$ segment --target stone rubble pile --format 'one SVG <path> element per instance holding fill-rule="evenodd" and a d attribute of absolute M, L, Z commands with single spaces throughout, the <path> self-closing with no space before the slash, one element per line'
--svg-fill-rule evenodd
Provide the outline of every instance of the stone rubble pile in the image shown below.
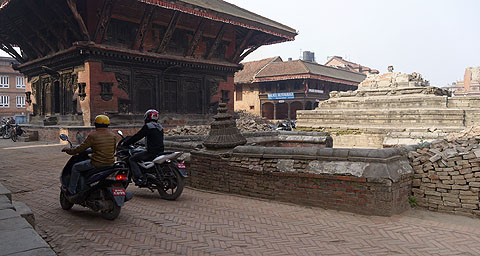
<path fill-rule="evenodd" d="M 480 137 L 474 136 L 468 136 L 460 134 L 458 138 L 449 138 L 432 142 L 429 146 L 409 152 L 408 156 L 414 171 L 414 177 L 412 185 L 413 196 L 416 200 L 419 206 L 425 207 L 431 210 L 451 213 L 469 216 L 480 216 L 479 203 L 480 179 Z"/>
<path fill-rule="evenodd" d="M 271 131 L 272 129 L 271 127 L 272 123 L 265 119 L 259 116 L 249 113 L 245 111 L 235 111 L 236 124 L 237 128 L 243 133 L 247 132 L 266 131 Z M 186 135 L 207 135 L 210 130 L 210 125 L 197 125 L 195 126 L 181 126 L 173 128 L 169 128 L 165 129 L 165 135 L 169 136 Z"/>
<path fill-rule="evenodd" d="M 480 125 L 473 125 L 458 133 L 452 134 L 446 137 L 449 139 L 453 139 L 464 138 L 480 136 Z"/>

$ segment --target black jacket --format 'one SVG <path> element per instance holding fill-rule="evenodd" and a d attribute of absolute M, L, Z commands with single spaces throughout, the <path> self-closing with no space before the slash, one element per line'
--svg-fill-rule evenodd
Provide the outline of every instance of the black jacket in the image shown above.
<path fill-rule="evenodd" d="M 163 128 L 160 123 L 153 122 L 149 122 L 144 125 L 135 135 L 129 138 L 123 142 L 123 145 L 126 146 L 130 145 L 136 142 L 145 137 L 147 151 L 151 153 L 160 153 L 164 151 L 164 143 L 163 145 L 164 133 Z"/>

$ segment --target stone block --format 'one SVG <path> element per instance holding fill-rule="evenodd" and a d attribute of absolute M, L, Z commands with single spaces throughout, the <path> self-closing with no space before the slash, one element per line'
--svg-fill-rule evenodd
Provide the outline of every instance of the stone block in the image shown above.
<path fill-rule="evenodd" d="M 471 174 L 472 173 L 472 169 L 470 168 L 464 168 L 466 169 L 461 169 L 460 168 L 459 173 L 463 175 L 467 174 Z"/>
<path fill-rule="evenodd" d="M 10 201 L 12 200 L 11 193 L 4 185 L 0 183 L 0 196 L 6 196 Z"/>
<path fill-rule="evenodd" d="M 10 199 L 5 195 L 0 195 L 0 210 L 11 209 L 15 210 L 14 209 L 14 208 L 12 204 Z"/>
<path fill-rule="evenodd" d="M 467 209 L 471 209 L 473 210 L 478 209 L 478 205 L 476 204 L 465 204 L 463 202 L 461 207 Z"/>
<path fill-rule="evenodd" d="M 35 227 L 35 218 L 34 214 L 30 208 L 24 203 L 23 202 L 13 201 L 12 203 L 17 213 L 22 217 L 33 227 Z"/>
<path fill-rule="evenodd" d="M 456 175 L 451 177 L 453 178 L 451 179 L 456 180 L 463 180 L 466 178 L 462 175 Z"/>
<path fill-rule="evenodd" d="M 461 207 L 461 203 L 446 201 L 445 201 L 442 203 L 446 206 L 455 207 Z"/>
<path fill-rule="evenodd" d="M 467 185 L 452 185 L 452 189 L 455 190 L 469 190 L 469 186 Z"/>
<path fill-rule="evenodd" d="M 467 183 L 467 181 L 463 179 L 461 180 L 454 180 L 454 184 L 459 185 L 466 185 Z"/>
<path fill-rule="evenodd" d="M 2 254 L 7 255 L 13 254 L 26 255 L 21 253 L 27 253 L 36 251 L 40 253 L 36 255 L 48 256 L 52 256 L 56 254 L 50 249 L 48 244 L 31 228 L 24 228 L 26 229 L 15 230 L 2 232 L 2 236 L 0 236 L 0 242 L 2 250 Z M 35 255 L 33 254 L 25 254 L 28 255 Z"/>
<path fill-rule="evenodd" d="M 469 186 L 473 187 L 480 188 L 480 182 L 471 182 L 470 181 Z"/>

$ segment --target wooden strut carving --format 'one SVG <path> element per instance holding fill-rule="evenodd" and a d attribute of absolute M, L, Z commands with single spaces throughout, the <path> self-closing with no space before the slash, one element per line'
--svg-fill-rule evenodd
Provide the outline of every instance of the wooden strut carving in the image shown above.
<path fill-rule="evenodd" d="M 24 63 L 25 62 L 24 58 L 20 56 L 10 44 L 0 41 L 0 49 L 4 51 L 9 54 L 9 55 L 15 59 L 20 63 Z"/>
<path fill-rule="evenodd" d="M 236 50 L 234 55 L 233 56 L 231 60 L 233 61 L 239 58 L 239 57 L 243 51 L 244 51 L 248 41 L 251 37 L 253 33 L 252 29 L 251 31 L 250 29 L 247 34 L 244 39 L 243 39 L 241 43 Z"/>
<path fill-rule="evenodd" d="M 75 37 L 76 35 L 77 40 L 84 40 L 84 38 L 82 34 L 78 31 L 78 26 L 77 26 L 72 22 L 71 18 L 72 17 L 68 15 L 63 11 L 59 8 L 61 6 L 55 4 L 53 5 L 49 5 L 51 6 L 51 10 L 53 10 L 56 14 L 66 25 L 66 29 L 68 29 Z"/>
<path fill-rule="evenodd" d="M 42 9 L 39 7 L 37 1 L 32 1 L 31 4 L 27 4 L 25 5 L 28 10 L 38 19 L 42 22 L 44 26 L 47 26 L 47 28 L 53 31 L 54 31 L 53 26 L 52 28 L 53 22 L 47 22 L 43 16 L 43 15 L 38 14 L 39 11 L 40 13 Z M 60 42 L 63 46 L 63 48 L 66 48 L 68 45 L 67 41 L 63 38 L 59 36 L 55 39 L 60 40 Z"/>
<path fill-rule="evenodd" d="M 148 28 L 151 24 L 154 11 L 154 7 L 150 5 L 148 5 L 145 9 L 142 19 L 140 23 L 132 49 L 136 50 L 140 50 L 143 49 L 143 44 L 146 34 Z"/>
<path fill-rule="evenodd" d="M 44 45 L 45 45 L 49 48 L 51 53 L 54 53 L 58 50 L 53 47 L 51 43 L 51 42 L 46 39 L 43 35 L 44 34 L 40 33 L 38 28 L 32 28 L 31 24 L 33 23 L 34 24 L 33 22 L 27 20 L 26 24 L 25 28 L 26 27 L 42 41 Z"/>
<path fill-rule="evenodd" d="M 112 11 L 115 3 L 115 0 L 105 0 L 100 17 L 99 18 L 96 28 L 93 41 L 96 43 L 102 43 L 103 39 L 108 28 L 109 23 L 112 15 Z"/>
<path fill-rule="evenodd" d="M 124 91 L 128 96 L 130 93 L 130 79 L 129 75 L 118 73 L 116 71 L 115 76 L 118 83 L 118 87 Z"/>
<path fill-rule="evenodd" d="M 32 51 L 33 51 L 35 56 L 31 56 L 37 58 L 43 56 L 44 56 L 42 52 L 37 47 L 32 44 L 31 40 L 27 38 L 27 37 L 20 29 L 15 23 L 13 19 L 10 16 L 9 18 L 11 21 L 11 23 L 10 23 L 13 27 L 14 29 L 20 37 L 21 38 L 20 42 L 22 42 L 22 41 L 27 44 Z M 9 16 L 8 14 L 7 16 Z"/>
<path fill-rule="evenodd" d="M 260 47 L 264 45 L 270 38 L 271 37 L 265 36 L 265 38 L 258 44 L 252 47 L 241 55 L 236 59 L 232 60 L 236 63 L 238 63 L 240 62 L 248 55 L 259 48 Z"/>
<path fill-rule="evenodd" d="M 76 0 L 67 0 L 67 3 L 69 7 L 72 12 L 74 17 L 78 24 L 83 35 L 84 40 L 89 41 L 90 41 L 90 37 L 88 31 L 84 22 L 81 16 L 78 12 L 76 4 Z"/>
<path fill-rule="evenodd" d="M 204 25 L 205 23 L 203 19 L 199 22 L 199 24 L 190 43 L 190 46 L 187 52 L 184 56 L 193 56 L 194 53 L 203 34 L 204 29 Z"/>
<path fill-rule="evenodd" d="M 175 30 L 175 28 L 179 19 L 181 15 L 181 13 L 177 11 L 175 11 L 171 18 L 167 29 L 161 42 L 157 48 L 156 51 L 158 53 L 162 53 L 164 52 L 166 47 L 171 39 Z"/>
<path fill-rule="evenodd" d="M 227 24 L 223 23 L 216 37 L 214 42 L 207 55 L 206 56 L 206 60 L 211 59 L 214 53 L 218 47 L 228 26 Z"/>

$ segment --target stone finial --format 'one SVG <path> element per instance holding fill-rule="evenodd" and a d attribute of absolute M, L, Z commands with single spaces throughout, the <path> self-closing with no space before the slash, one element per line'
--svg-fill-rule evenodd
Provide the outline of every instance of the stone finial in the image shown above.
<path fill-rule="evenodd" d="M 393 65 L 389 65 L 391 66 L 388 66 L 387 70 L 388 68 L 388 72 L 392 73 L 394 70 L 394 69 Z"/>
<path fill-rule="evenodd" d="M 239 145 L 243 145 L 247 142 L 244 136 L 240 132 L 236 126 L 236 122 L 232 118 L 231 114 L 227 113 L 226 103 L 219 103 L 218 109 L 218 114 L 214 116 L 215 121 L 211 122 L 211 128 L 208 136 L 204 142 L 205 147 L 210 149 L 233 148 Z"/>

